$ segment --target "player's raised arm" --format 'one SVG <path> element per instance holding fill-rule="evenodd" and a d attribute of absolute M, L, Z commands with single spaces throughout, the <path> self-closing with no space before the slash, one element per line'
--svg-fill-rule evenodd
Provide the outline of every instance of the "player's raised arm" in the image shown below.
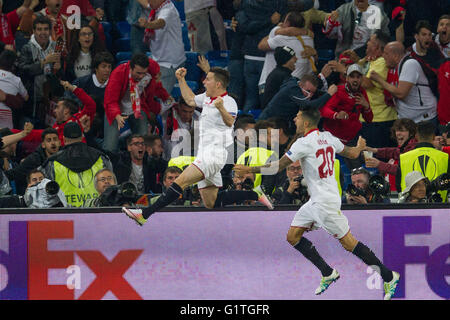
<path fill-rule="evenodd" d="M 344 148 L 342 152 L 338 153 L 340 155 L 347 158 L 354 159 L 358 158 L 360 154 L 366 147 L 366 140 L 360 136 L 358 140 L 357 145 L 356 147 L 352 147 L 344 146 Z"/>
<path fill-rule="evenodd" d="M 233 168 L 233 170 L 237 173 L 241 174 L 254 173 L 259 173 L 264 174 L 264 173 L 263 169 L 268 168 L 274 168 L 272 167 L 278 168 L 278 170 L 275 174 L 281 171 L 287 167 L 293 162 L 290 158 L 285 155 L 280 159 L 280 160 L 268 163 L 264 165 L 260 166 L 253 166 L 251 167 L 239 164 L 236 164 Z"/>
<path fill-rule="evenodd" d="M 224 106 L 222 97 L 218 97 L 214 102 L 215 107 L 219 110 L 220 113 L 224 122 L 228 127 L 232 127 L 235 121 L 235 117 L 230 114 L 225 108 Z"/>
<path fill-rule="evenodd" d="M 189 106 L 194 107 L 196 106 L 195 99 L 194 101 L 195 95 L 187 84 L 185 77 L 188 71 L 184 68 L 180 68 L 176 70 L 175 75 L 178 81 L 182 97 Z"/>

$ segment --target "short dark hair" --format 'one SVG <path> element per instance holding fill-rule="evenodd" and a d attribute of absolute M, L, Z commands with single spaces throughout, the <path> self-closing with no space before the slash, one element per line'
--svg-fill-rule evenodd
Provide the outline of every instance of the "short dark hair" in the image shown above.
<path fill-rule="evenodd" d="M 311 122 L 310 124 L 317 126 L 320 120 L 321 116 L 320 111 L 317 109 L 319 108 L 312 107 L 301 110 L 302 112 L 302 117 L 305 118 Z"/>
<path fill-rule="evenodd" d="M 300 83 L 305 84 L 307 82 L 309 82 L 316 87 L 320 84 L 319 83 L 317 76 L 313 74 L 304 74 L 300 80 Z"/>
<path fill-rule="evenodd" d="M 140 138 L 144 139 L 144 136 L 140 134 L 133 134 L 129 136 L 128 136 L 126 140 L 126 142 L 127 146 L 131 144 L 132 140 L 135 138 Z"/>
<path fill-rule="evenodd" d="M 58 131 L 54 128 L 49 127 L 49 128 L 44 129 L 41 135 L 41 140 L 44 141 L 45 137 L 50 134 L 56 134 L 59 138 Z"/>
<path fill-rule="evenodd" d="M 286 19 L 289 23 L 291 27 L 302 28 L 305 26 L 305 21 L 304 17 L 302 13 L 298 11 L 290 11 L 287 13 L 287 17 Z"/>
<path fill-rule="evenodd" d="M 246 114 L 242 114 L 237 116 L 234 126 L 234 130 L 240 129 L 244 129 L 248 124 L 256 124 L 256 122 L 253 116 L 254 115 Z"/>
<path fill-rule="evenodd" d="M 163 178 L 162 181 L 165 181 L 167 174 L 172 173 L 177 173 L 181 174 L 182 172 L 182 171 L 179 167 L 173 166 L 169 166 L 171 167 L 167 167 L 163 174 Z"/>
<path fill-rule="evenodd" d="M 133 55 L 130 61 L 130 65 L 131 69 L 134 69 L 136 65 L 137 65 L 143 68 L 148 68 L 149 66 L 149 59 L 146 54 L 142 53 L 137 53 Z"/>
<path fill-rule="evenodd" d="M 424 28 L 428 29 L 429 31 L 433 32 L 433 29 L 430 23 L 426 20 L 420 20 L 416 23 L 415 30 L 415 34 L 419 34 L 421 29 Z"/>
<path fill-rule="evenodd" d="M 261 129 L 275 128 L 275 123 L 271 122 L 273 121 L 265 120 L 261 120 L 257 121 L 255 126 L 255 130 L 257 130 L 257 131 Z"/>
<path fill-rule="evenodd" d="M 102 51 L 102 52 L 97 53 L 94 57 L 92 64 L 92 67 L 94 70 L 98 68 L 100 64 L 104 62 L 105 63 L 110 64 L 112 67 L 114 64 L 114 58 L 110 52 L 106 51 Z"/>
<path fill-rule="evenodd" d="M 431 137 L 435 135 L 436 129 L 436 128 L 433 122 L 429 121 L 422 121 L 418 123 L 417 124 L 417 133 L 419 137 L 419 138 L 426 139 Z"/>
<path fill-rule="evenodd" d="M 230 75 L 228 71 L 222 68 L 218 67 L 212 67 L 209 72 L 213 73 L 216 81 L 221 83 L 223 88 L 227 89 L 230 79 Z"/>
<path fill-rule="evenodd" d="M 40 15 L 36 17 L 36 18 L 33 22 L 33 30 L 36 30 L 37 25 L 40 24 L 47 24 L 49 27 L 50 30 L 52 28 L 52 24 L 51 20 L 47 17 L 42 15 Z"/>
<path fill-rule="evenodd" d="M 79 107 L 78 103 L 74 100 L 70 98 L 62 98 L 57 101 L 59 102 L 63 102 L 64 107 L 68 108 L 70 112 L 71 115 L 73 115 L 78 112 L 79 112 Z"/>
<path fill-rule="evenodd" d="M 2 69 L 8 71 L 12 71 L 14 65 L 17 59 L 17 55 L 14 51 L 8 50 L 4 50 L 0 55 L 0 69 Z"/>
<path fill-rule="evenodd" d="M 358 167 L 360 168 L 355 168 L 351 170 L 351 176 L 359 174 L 363 174 L 367 176 L 368 180 L 371 176 L 370 172 L 366 169 L 362 167 Z"/>
<path fill-rule="evenodd" d="M 406 118 L 402 118 L 395 120 L 392 127 L 391 128 L 391 136 L 395 141 L 396 137 L 395 131 L 399 131 L 403 128 L 404 128 L 409 131 L 409 136 L 414 137 L 417 131 L 417 125 L 413 120 Z"/>
<path fill-rule="evenodd" d="M 374 34 L 376 35 L 376 38 L 381 47 L 382 50 L 384 50 L 384 48 L 388 42 L 389 43 L 391 41 L 390 36 L 382 31 L 381 29 L 377 29 Z"/>
<path fill-rule="evenodd" d="M 145 146 L 153 147 L 155 143 L 156 140 L 162 140 L 161 136 L 154 134 L 152 135 L 147 135 L 143 136 L 144 140 Z"/>
<path fill-rule="evenodd" d="M 37 173 L 41 173 L 45 178 L 45 174 L 41 170 L 37 169 L 31 169 L 33 170 L 29 171 L 26 177 L 26 178 L 28 185 L 31 181 L 31 175 Z"/>
<path fill-rule="evenodd" d="M 275 125 L 275 129 L 282 129 L 285 134 L 288 135 L 289 135 L 289 123 L 286 119 L 278 117 L 272 117 L 267 120 L 271 121 Z"/>
<path fill-rule="evenodd" d="M 438 23 L 442 20 L 445 19 L 449 19 L 450 21 L 450 15 L 449 14 L 445 14 L 443 15 L 439 18 Z"/>

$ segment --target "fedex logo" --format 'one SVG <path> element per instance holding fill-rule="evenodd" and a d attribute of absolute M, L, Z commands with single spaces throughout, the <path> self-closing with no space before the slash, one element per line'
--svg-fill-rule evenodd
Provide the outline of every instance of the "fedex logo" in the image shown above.
<path fill-rule="evenodd" d="M 8 253 L 0 250 L 0 283 L 7 283 L 0 292 L 0 299 L 12 299 L 16 300 L 37 299 L 52 300 L 56 299 L 71 300 L 75 299 L 73 287 L 65 285 L 48 285 L 48 269 L 65 269 L 73 267 L 76 253 L 92 271 L 97 276 L 78 299 L 101 299 L 109 290 L 119 299 L 143 299 L 122 275 L 129 269 L 141 254 L 143 250 L 122 250 L 110 261 L 99 251 L 92 250 L 78 251 L 48 251 L 48 239 L 72 239 L 74 235 L 73 221 L 11 221 L 9 225 L 9 246 Z M 6 270 L 6 279 L 1 277 L 5 277 L 4 270 Z"/>
<path fill-rule="evenodd" d="M 400 273 L 401 278 L 396 291 L 395 298 L 405 298 L 405 264 L 425 264 L 426 279 L 431 290 L 436 294 L 446 299 L 450 299 L 450 286 L 445 277 L 450 275 L 450 266 L 447 262 L 450 255 L 450 243 L 444 244 L 435 249 L 431 253 L 428 246 L 405 246 L 405 236 L 408 234 L 431 234 L 431 216 L 407 216 L 403 217 L 383 217 L 383 260 L 387 267 Z"/>

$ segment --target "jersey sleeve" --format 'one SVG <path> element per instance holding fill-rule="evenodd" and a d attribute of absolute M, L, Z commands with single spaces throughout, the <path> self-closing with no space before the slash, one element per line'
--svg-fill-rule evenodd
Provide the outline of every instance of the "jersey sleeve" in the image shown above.
<path fill-rule="evenodd" d="M 195 103 L 197 106 L 198 107 L 202 108 L 204 100 L 206 99 L 206 93 L 201 93 L 203 94 L 196 95 L 194 98 Z"/>
<path fill-rule="evenodd" d="M 238 109 L 237 103 L 236 102 L 232 97 L 228 97 L 224 102 L 224 106 L 227 111 L 231 116 L 236 117 L 237 117 Z"/>
<path fill-rule="evenodd" d="M 309 148 L 307 143 L 306 143 L 304 139 L 301 138 L 297 140 L 285 154 L 292 162 L 299 160 L 304 157 L 309 153 Z"/>

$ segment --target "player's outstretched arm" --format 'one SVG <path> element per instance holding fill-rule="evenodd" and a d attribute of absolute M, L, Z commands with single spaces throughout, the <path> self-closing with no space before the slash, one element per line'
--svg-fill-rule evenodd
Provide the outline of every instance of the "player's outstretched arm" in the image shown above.
<path fill-rule="evenodd" d="M 194 99 L 195 95 L 187 84 L 185 77 L 188 71 L 184 68 L 180 68 L 176 70 L 175 75 L 178 81 L 182 97 L 188 105 L 192 107 L 196 107 L 196 104 Z"/>
<path fill-rule="evenodd" d="M 263 168 L 271 168 L 275 167 L 278 171 L 275 174 L 283 170 L 290 165 L 293 161 L 285 155 L 279 160 L 274 162 L 271 162 L 261 166 L 253 166 L 251 167 L 239 164 L 236 164 L 233 168 L 233 170 L 237 173 L 241 174 L 254 173 L 260 173 L 264 174 L 264 172 L 261 172 Z"/>
<path fill-rule="evenodd" d="M 344 148 L 342 152 L 338 153 L 340 155 L 347 158 L 354 159 L 358 158 L 360 154 L 366 147 L 366 140 L 360 136 L 358 140 L 357 145 L 356 147 L 352 147 L 344 146 Z"/>

